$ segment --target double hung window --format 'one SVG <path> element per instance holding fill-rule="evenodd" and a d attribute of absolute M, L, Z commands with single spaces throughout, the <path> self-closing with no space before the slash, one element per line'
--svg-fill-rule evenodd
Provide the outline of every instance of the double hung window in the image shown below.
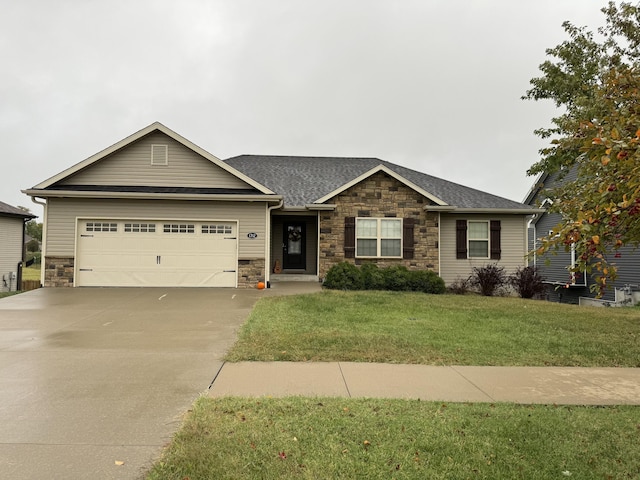
<path fill-rule="evenodd" d="M 356 257 L 381 257 L 402 258 L 402 219 L 394 218 L 356 218 Z"/>
<path fill-rule="evenodd" d="M 489 258 L 489 221 L 468 221 L 468 254 L 469 258 Z"/>

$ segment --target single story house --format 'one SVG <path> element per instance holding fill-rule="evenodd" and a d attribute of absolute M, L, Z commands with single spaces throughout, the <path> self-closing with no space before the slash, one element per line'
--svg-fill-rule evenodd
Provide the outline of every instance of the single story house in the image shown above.
<path fill-rule="evenodd" d="M 24 241 L 25 237 L 25 222 L 26 222 L 36 217 L 25 211 L 0 201 L 0 292 L 16 291 L 21 289 L 21 270 L 25 257 Z"/>
<path fill-rule="evenodd" d="M 596 297 L 596 293 L 590 290 L 596 281 L 587 273 L 570 271 L 575 265 L 579 253 L 572 246 L 567 250 L 560 249 L 556 252 L 549 252 L 541 256 L 534 254 L 528 262 L 536 267 L 545 280 L 546 288 L 546 296 L 550 301 L 577 304 L 583 299 Z M 577 171 L 574 167 L 561 178 L 558 173 L 544 173 L 539 176 L 523 202 L 531 206 L 537 206 L 541 209 L 531 220 L 528 233 L 530 251 L 535 251 L 540 243 L 540 239 L 549 235 L 554 227 L 562 220 L 558 213 L 549 213 L 543 208 L 552 202 L 546 191 L 557 186 L 562 182 L 574 181 L 577 177 Z M 630 246 L 624 246 L 619 251 L 615 261 L 618 268 L 618 278 L 610 283 L 601 300 L 607 302 L 614 302 L 623 298 L 634 296 L 634 292 L 640 291 L 640 250 Z"/>
<path fill-rule="evenodd" d="M 223 161 L 157 122 L 23 192 L 44 205 L 43 260 L 43 285 L 48 286 L 180 286 L 247 287 L 288 278 L 322 280 L 332 265 L 345 260 L 356 263 L 375 262 L 383 266 L 401 263 L 411 269 L 433 269 L 448 283 L 471 274 L 472 267 L 497 262 L 510 272 L 526 263 L 528 217 L 539 209 L 457 184 L 375 158 L 333 158 L 243 155 Z"/>

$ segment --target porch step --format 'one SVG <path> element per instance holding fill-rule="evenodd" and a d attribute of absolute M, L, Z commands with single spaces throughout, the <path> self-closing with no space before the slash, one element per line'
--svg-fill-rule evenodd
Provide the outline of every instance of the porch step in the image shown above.
<path fill-rule="evenodd" d="M 273 274 L 269 277 L 271 282 L 319 282 L 319 278 L 317 275 L 299 274 Z"/>

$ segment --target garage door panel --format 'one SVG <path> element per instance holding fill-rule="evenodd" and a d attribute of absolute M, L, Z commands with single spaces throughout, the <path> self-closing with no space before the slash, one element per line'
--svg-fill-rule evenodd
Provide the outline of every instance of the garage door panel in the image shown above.
<path fill-rule="evenodd" d="M 116 220 L 99 221 L 79 221 L 76 262 L 76 286 L 190 286 L 235 287 L 237 282 L 237 224 L 233 222 L 191 222 L 187 223 L 139 222 Z"/>

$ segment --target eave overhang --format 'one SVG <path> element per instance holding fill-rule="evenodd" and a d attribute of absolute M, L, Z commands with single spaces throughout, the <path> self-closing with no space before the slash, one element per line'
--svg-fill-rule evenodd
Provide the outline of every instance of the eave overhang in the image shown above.
<path fill-rule="evenodd" d="M 309 204 L 305 205 L 306 210 L 319 211 L 332 211 L 336 209 L 338 205 L 334 204 L 322 204 L 312 203 L 314 204 Z"/>
<path fill-rule="evenodd" d="M 278 203 L 284 198 L 280 195 L 242 194 L 211 194 L 189 193 L 170 193 L 144 192 L 120 192 L 98 191 L 57 190 L 37 189 L 22 190 L 23 193 L 32 197 L 43 198 L 72 198 L 131 199 L 178 200 L 197 200 L 220 201 L 259 202 Z"/>
<path fill-rule="evenodd" d="M 524 215 L 533 215 L 543 213 L 545 209 L 530 207 L 532 208 L 463 208 L 452 206 L 438 206 L 428 205 L 422 208 L 426 211 L 453 213 L 459 213 L 464 214 L 468 213 L 477 214 L 484 214 L 482 213 L 491 214 Z"/>

